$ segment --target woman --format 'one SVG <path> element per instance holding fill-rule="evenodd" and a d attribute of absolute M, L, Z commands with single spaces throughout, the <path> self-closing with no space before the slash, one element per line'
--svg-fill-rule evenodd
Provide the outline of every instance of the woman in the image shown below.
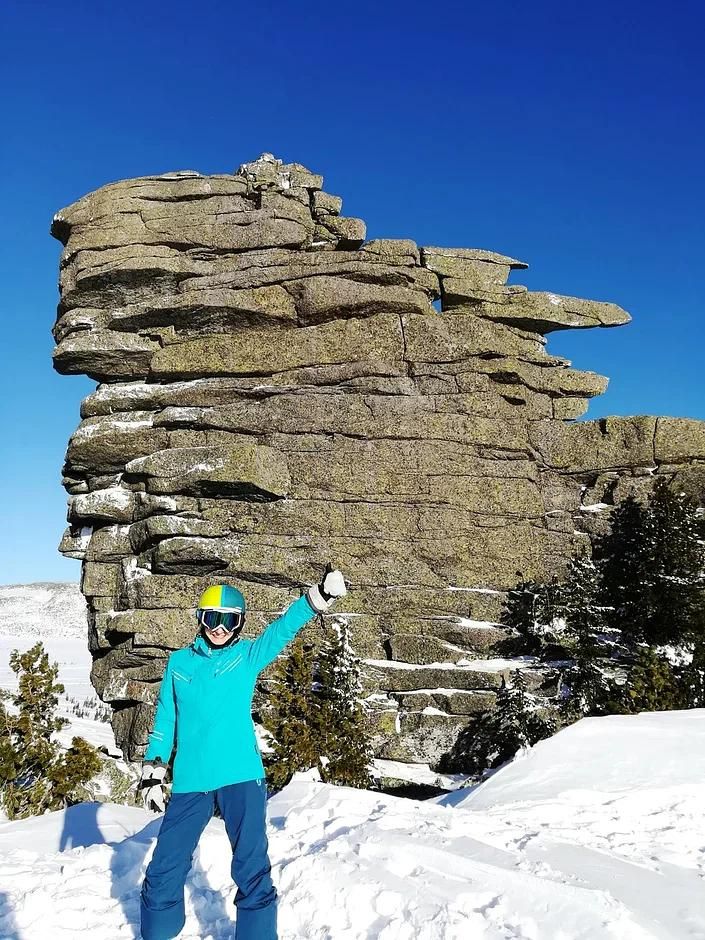
<path fill-rule="evenodd" d="M 296 600 L 254 640 L 239 637 L 245 620 L 245 599 L 239 590 L 226 584 L 209 587 L 200 598 L 197 614 L 200 631 L 192 644 L 169 655 L 160 689 L 154 722 L 144 760 L 140 789 L 144 790 L 146 807 L 164 812 L 164 777 L 175 746 L 172 791 L 151 861 L 147 867 L 141 893 L 141 928 L 143 940 L 169 940 L 179 934 L 185 923 L 184 887 L 197 843 L 217 804 L 233 851 L 231 874 L 237 886 L 236 940 L 276 940 L 277 891 L 272 882 L 266 831 L 267 783 L 251 715 L 252 699 L 257 676 L 316 614 L 328 610 L 337 598 L 348 593 L 340 570 L 327 570 L 321 583 Z"/>

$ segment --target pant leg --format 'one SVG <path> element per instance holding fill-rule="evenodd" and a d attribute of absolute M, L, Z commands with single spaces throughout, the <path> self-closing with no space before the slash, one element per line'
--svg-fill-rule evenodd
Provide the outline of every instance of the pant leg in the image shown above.
<path fill-rule="evenodd" d="M 235 899 L 237 910 L 235 940 L 277 940 L 277 891 L 272 881 L 266 830 L 267 792 L 266 778 L 229 785 L 218 790 L 216 796 L 224 821 L 233 852 L 232 877 L 238 888 Z"/>
<path fill-rule="evenodd" d="M 172 793 L 162 822 L 154 852 L 146 871 L 141 892 L 141 932 L 143 940 L 170 940 L 180 934 L 185 922 L 184 885 L 192 863 L 192 858 L 199 839 L 212 815 L 214 807 L 214 793 Z"/>

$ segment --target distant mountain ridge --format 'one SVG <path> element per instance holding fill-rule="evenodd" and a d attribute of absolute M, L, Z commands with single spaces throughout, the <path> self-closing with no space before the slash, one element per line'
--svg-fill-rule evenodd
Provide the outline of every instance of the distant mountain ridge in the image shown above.
<path fill-rule="evenodd" d="M 21 636 L 85 638 L 87 628 L 85 599 L 81 593 L 78 582 L 35 582 L 26 584 L 0 585 L 0 635 Z"/>

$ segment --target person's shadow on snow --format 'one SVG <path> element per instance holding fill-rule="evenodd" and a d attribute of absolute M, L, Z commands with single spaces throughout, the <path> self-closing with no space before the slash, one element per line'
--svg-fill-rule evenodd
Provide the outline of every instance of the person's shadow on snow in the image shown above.
<path fill-rule="evenodd" d="M 102 834 L 97 821 L 99 803 L 84 803 L 69 807 L 63 813 L 63 825 L 59 840 L 59 851 L 64 852 L 75 848 L 88 847 L 97 844 L 104 844 L 106 841 Z M 0 891 L 0 940 L 23 940 L 17 927 L 10 897 L 4 892 Z"/>
<path fill-rule="evenodd" d="M 98 809 L 102 804 L 95 802 L 77 804 L 66 808 L 63 818 L 63 826 L 59 843 L 59 851 L 62 852 L 76 848 L 107 843 L 98 825 Z"/>
<path fill-rule="evenodd" d="M 135 903 L 134 891 L 130 892 L 131 878 L 131 868 L 135 866 L 138 873 L 149 846 L 149 840 L 143 845 L 137 841 L 137 837 L 127 837 L 119 841 L 109 841 L 101 830 L 98 817 L 102 804 L 98 802 L 87 802 L 67 807 L 64 812 L 63 827 L 58 846 L 61 852 L 79 848 L 87 848 L 94 845 L 108 845 L 112 850 L 110 857 L 111 897 L 118 901 L 123 909 L 125 919 L 130 925 L 139 924 L 139 889 L 137 893 L 137 903 Z M 156 820 L 145 829 L 155 828 Z M 139 929 L 135 935 L 139 938 Z"/>
<path fill-rule="evenodd" d="M 146 859 L 158 835 L 163 815 L 155 816 L 138 833 L 110 843 L 101 830 L 98 819 L 101 802 L 75 804 L 64 811 L 63 827 L 59 842 L 59 851 L 64 851 L 104 844 L 113 849 L 110 858 L 111 897 L 120 903 L 125 921 L 133 928 L 135 940 L 140 937 L 140 895 Z M 201 866 L 197 848 L 194 858 L 194 862 L 186 883 L 186 891 L 196 903 L 192 904 L 199 924 L 198 937 L 212 936 L 224 940 L 232 936 L 233 920 L 229 915 L 223 895 L 209 889 L 205 870 Z M 0 902 L 0 924 L 3 930 L 0 940 L 22 940 L 16 930 L 12 933 L 5 909 Z"/>
<path fill-rule="evenodd" d="M 140 893 L 145 861 L 153 841 L 156 840 L 161 824 L 162 816 L 155 816 L 146 826 L 131 837 L 115 844 L 111 860 L 111 896 L 120 902 L 125 920 L 133 929 L 133 938 L 140 938 Z"/>
<path fill-rule="evenodd" d="M 4 892 L 0 891 L 0 937 L 4 940 L 23 940 L 19 932 L 15 921 L 14 914 L 9 896 Z"/>

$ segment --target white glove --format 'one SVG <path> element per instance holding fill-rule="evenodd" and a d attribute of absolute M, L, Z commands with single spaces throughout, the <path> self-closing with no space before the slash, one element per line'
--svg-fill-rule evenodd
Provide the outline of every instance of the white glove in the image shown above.
<path fill-rule="evenodd" d="M 145 808 L 156 813 L 163 813 L 165 809 L 165 787 L 164 780 L 167 768 L 165 764 L 147 762 L 143 764 L 141 779 L 137 789 L 143 791 L 143 800 Z"/>
<path fill-rule="evenodd" d="M 322 613 L 328 610 L 337 599 L 347 594 L 347 588 L 341 570 L 332 570 L 329 563 L 321 583 L 310 588 L 307 593 L 307 597 L 311 605 L 317 612 Z"/>

